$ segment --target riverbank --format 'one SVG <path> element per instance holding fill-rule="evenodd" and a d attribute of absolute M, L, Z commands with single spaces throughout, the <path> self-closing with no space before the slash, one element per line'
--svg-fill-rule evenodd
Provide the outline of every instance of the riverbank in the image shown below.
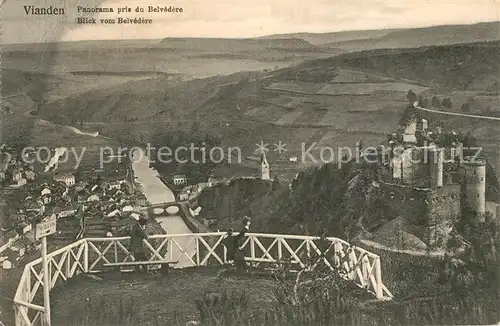
<path fill-rule="evenodd" d="M 159 174 L 154 168 L 150 167 L 150 163 L 149 159 L 145 154 L 143 149 L 133 154 L 134 159 L 132 163 L 132 168 L 136 177 L 136 181 L 140 186 L 148 202 L 153 205 L 167 203 L 173 203 L 176 201 L 175 196 L 171 189 L 161 181 Z M 179 210 L 179 213 L 170 215 L 165 212 L 163 216 L 154 217 L 168 234 L 184 234 L 188 236 L 176 239 L 177 245 L 171 247 L 173 260 L 177 260 L 180 262 L 174 266 L 177 268 L 181 268 L 193 266 L 193 262 L 190 258 L 196 254 L 196 242 L 192 241 L 189 236 L 194 231 L 187 225 Z"/>

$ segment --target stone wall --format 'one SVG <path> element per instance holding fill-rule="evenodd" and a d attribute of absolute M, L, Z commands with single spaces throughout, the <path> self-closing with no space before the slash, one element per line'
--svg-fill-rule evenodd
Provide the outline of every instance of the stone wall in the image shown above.
<path fill-rule="evenodd" d="M 426 215 L 427 213 L 425 199 L 427 190 L 412 187 L 404 185 L 399 185 L 380 182 L 380 187 L 383 193 L 385 203 L 388 210 L 386 213 L 389 214 L 388 219 L 392 219 L 401 216 L 405 217 L 412 223 L 416 225 L 426 225 Z"/>
<path fill-rule="evenodd" d="M 432 189 L 428 188 L 418 188 L 402 185 L 384 183 L 380 183 L 380 187 L 384 195 L 384 202 L 387 208 L 388 220 L 401 216 L 420 228 L 420 232 L 416 235 L 429 245 L 435 245 L 439 246 L 444 243 L 450 230 L 452 224 L 460 218 L 461 211 L 460 186 L 455 184 Z"/>
<path fill-rule="evenodd" d="M 427 202 L 429 203 L 427 206 L 427 234 L 425 239 L 422 239 L 427 243 L 440 247 L 444 245 L 451 230 L 452 226 L 461 216 L 461 189 L 460 185 L 453 184 L 433 189 L 427 195 Z"/>
<path fill-rule="evenodd" d="M 407 149 L 403 155 L 403 183 L 410 185 L 418 186 L 423 187 L 427 187 L 429 183 L 429 165 L 425 163 L 427 163 L 428 159 L 426 156 L 428 156 L 425 149 L 421 148 L 414 147 L 414 148 Z"/>

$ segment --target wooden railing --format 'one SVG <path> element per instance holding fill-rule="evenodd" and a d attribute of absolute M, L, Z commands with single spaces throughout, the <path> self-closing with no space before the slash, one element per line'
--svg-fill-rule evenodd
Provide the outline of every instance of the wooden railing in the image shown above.
<path fill-rule="evenodd" d="M 310 261 L 323 262 L 332 269 L 341 268 L 347 271 L 346 277 L 375 295 L 377 299 L 391 299 L 392 295 L 384 285 L 382 281 L 380 257 L 361 248 L 356 247 L 338 238 L 324 238 L 305 236 L 248 233 L 243 246 L 246 261 L 261 268 L 281 262 L 288 262 L 298 270 L 305 268 Z M 79 240 L 65 247 L 48 254 L 50 289 L 80 273 L 94 273 L 106 271 L 102 264 L 134 261 L 128 250 L 129 237 L 119 238 L 87 238 Z M 151 261 L 162 260 L 180 261 L 174 268 L 214 265 L 221 265 L 227 263 L 227 252 L 222 242 L 227 233 L 210 233 L 161 235 L 150 236 L 145 243 Z M 43 305 L 43 276 L 41 257 L 25 266 L 14 300 L 16 326 L 27 325 L 40 325 L 45 309 Z"/>

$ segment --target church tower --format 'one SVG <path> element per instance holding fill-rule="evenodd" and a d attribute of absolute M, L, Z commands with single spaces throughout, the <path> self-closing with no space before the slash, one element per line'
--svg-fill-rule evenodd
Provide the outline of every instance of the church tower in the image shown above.
<path fill-rule="evenodd" d="M 266 158 L 265 153 L 266 152 L 262 152 L 261 155 L 261 163 L 260 161 L 261 167 L 261 179 L 264 180 L 269 180 L 270 178 L 270 173 L 269 164 Z"/>

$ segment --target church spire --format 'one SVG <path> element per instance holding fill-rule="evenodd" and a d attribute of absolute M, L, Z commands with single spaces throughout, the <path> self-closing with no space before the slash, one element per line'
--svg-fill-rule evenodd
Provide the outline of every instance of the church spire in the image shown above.
<path fill-rule="evenodd" d="M 261 179 L 264 180 L 269 180 L 270 178 L 270 173 L 269 164 L 266 158 L 265 153 L 263 150 L 261 153 L 261 158 L 260 162 L 261 168 Z"/>

